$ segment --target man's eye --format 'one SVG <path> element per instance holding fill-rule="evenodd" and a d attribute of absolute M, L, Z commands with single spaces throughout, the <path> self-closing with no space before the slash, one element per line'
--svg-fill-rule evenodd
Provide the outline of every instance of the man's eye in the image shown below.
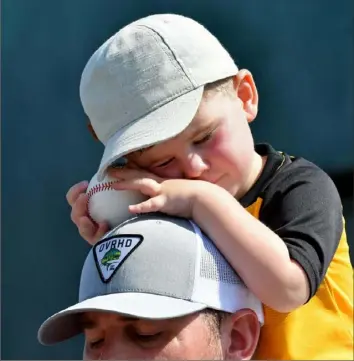
<path fill-rule="evenodd" d="M 160 332 L 153 334 L 141 334 L 137 332 L 135 334 L 136 339 L 141 342 L 152 342 L 157 340 L 162 334 L 162 332 Z"/>
<path fill-rule="evenodd" d="M 92 342 L 89 342 L 89 347 L 92 349 L 96 349 L 102 346 L 104 341 L 103 337 L 102 339 L 97 340 Z"/>
<path fill-rule="evenodd" d="M 213 132 L 210 132 L 207 134 L 202 138 L 198 140 L 194 141 L 195 146 L 196 145 L 201 144 L 206 142 L 212 138 Z"/>

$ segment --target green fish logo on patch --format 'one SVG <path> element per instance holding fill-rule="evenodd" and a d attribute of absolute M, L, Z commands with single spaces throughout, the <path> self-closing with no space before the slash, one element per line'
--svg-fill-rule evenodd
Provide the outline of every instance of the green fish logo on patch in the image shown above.
<path fill-rule="evenodd" d="M 113 248 L 106 252 L 105 254 L 101 260 L 101 264 L 104 266 L 106 266 L 107 270 L 111 264 L 119 260 L 121 253 L 122 252 L 117 249 Z"/>

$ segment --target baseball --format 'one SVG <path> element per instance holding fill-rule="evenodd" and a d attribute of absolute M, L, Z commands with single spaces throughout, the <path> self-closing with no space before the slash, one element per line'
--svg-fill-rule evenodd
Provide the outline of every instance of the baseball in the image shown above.
<path fill-rule="evenodd" d="M 112 183 L 117 181 L 117 179 L 106 176 L 101 183 L 97 181 L 97 174 L 95 174 L 89 184 L 86 192 L 88 195 L 88 212 L 91 218 L 96 222 L 107 222 L 111 228 L 117 226 L 121 223 L 134 216 L 135 215 L 129 212 L 128 206 L 131 205 L 137 204 L 149 198 L 138 191 L 124 190 L 120 191 L 116 190 L 111 187 Z"/>

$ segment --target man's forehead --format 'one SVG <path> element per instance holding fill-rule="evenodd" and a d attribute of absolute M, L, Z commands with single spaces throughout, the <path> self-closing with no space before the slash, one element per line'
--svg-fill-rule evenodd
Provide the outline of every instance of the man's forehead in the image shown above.
<path fill-rule="evenodd" d="M 136 323 L 149 325 L 153 325 L 157 324 L 161 326 L 164 325 L 173 324 L 181 322 L 185 322 L 198 316 L 199 312 L 188 315 L 170 319 L 148 319 L 133 317 L 134 316 L 121 315 L 117 313 L 105 311 L 87 311 L 89 312 L 84 312 L 78 315 L 81 328 L 84 329 L 89 329 L 97 327 L 101 324 L 103 324 L 107 322 L 112 323 Z"/>

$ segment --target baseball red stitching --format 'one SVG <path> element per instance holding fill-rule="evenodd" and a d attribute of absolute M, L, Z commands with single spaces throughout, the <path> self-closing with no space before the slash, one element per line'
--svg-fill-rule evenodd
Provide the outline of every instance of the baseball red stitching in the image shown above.
<path fill-rule="evenodd" d="M 115 182 L 112 181 L 110 182 L 100 183 L 95 185 L 95 186 L 91 188 L 87 194 L 88 196 L 88 202 L 92 196 L 97 193 L 103 191 L 111 190 L 114 189 L 110 186 Z"/>

